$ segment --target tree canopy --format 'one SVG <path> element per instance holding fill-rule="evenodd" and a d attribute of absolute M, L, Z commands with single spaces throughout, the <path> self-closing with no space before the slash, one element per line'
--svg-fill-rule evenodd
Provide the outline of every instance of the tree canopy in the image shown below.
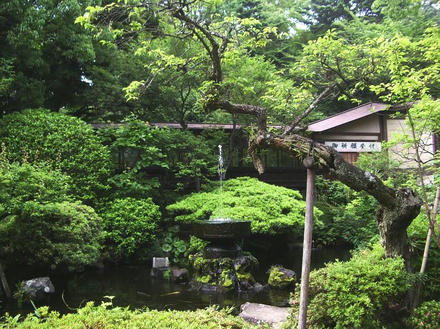
<path fill-rule="evenodd" d="M 439 30 L 432 12 L 438 11 L 436 7 L 420 1 L 364 2 L 349 1 L 325 2 L 311 1 L 311 22 L 327 26 L 303 47 L 300 54 L 288 63 L 274 62 L 270 55 L 264 51 L 274 40 L 293 39 L 298 35 L 289 30 L 283 31 L 268 23 L 261 11 L 262 2 L 250 2 L 241 7 L 241 13 L 233 5 L 222 11 L 219 1 L 185 1 L 143 2 L 133 1 L 116 1 L 104 6 L 89 7 L 87 12 L 76 21 L 98 34 L 111 32 L 116 42 L 135 35 L 138 41 L 135 54 L 154 56 L 154 61 L 147 63 L 152 71 L 144 80 L 132 82 L 127 92 L 129 97 L 136 98 L 141 90 L 147 89 L 157 76 L 166 70 L 173 70 L 183 76 L 195 69 L 205 72 L 198 85 L 196 106 L 210 114 L 219 110 L 235 115 L 246 115 L 254 118 L 257 129 L 250 143 L 249 152 L 259 173 L 265 171 L 257 152 L 263 148 L 278 148 L 296 156 L 313 158 L 314 165 L 332 178 L 340 181 L 358 191 L 365 191 L 374 197 L 380 205 L 377 221 L 387 256 L 403 255 L 408 263 L 409 257 L 406 229 L 420 209 L 421 201 L 417 194 L 409 189 L 396 190 L 385 185 L 379 178 L 344 161 L 338 153 L 329 147 L 317 144 L 300 134 L 303 123 L 319 104 L 330 103 L 336 99 L 355 104 L 363 101 L 381 99 L 393 102 L 412 102 L 424 96 L 438 97 Z M 177 52 L 171 52 L 161 46 L 166 38 L 173 40 L 186 40 L 186 47 Z M 408 16 L 402 15 L 403 11 L 412 15 L 417 26 L 413 29 L 406 28 Z M 277 132 L 268 129 L 268 122 L 283 123 L 285 128 Z M 151 28 L 152 19 L 158 23 L 157 28 Z M 325 11 L 333 7 L 332 15 Z"/>

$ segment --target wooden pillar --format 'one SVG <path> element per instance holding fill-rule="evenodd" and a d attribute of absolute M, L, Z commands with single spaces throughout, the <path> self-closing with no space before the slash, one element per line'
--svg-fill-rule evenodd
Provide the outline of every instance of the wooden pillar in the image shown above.
<path fill-rule="evenodd" d="M 313 160 L 310 156 L 304 160 L 304 164 L 307 169 L 306 201 L 305 225 L 304 228 L 303 253 L 302 262 L 301 285 L 300 298 L 299 321 L 298 329 L 306 329 L 307 313 L 308 291 L 311 259 L 312 239 L 313 218 L 314 198 L 315 176 L 315 172 L 313 168 Z"/>

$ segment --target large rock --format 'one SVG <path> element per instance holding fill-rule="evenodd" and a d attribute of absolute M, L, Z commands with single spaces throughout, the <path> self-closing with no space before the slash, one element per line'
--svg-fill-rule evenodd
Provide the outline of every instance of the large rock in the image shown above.
<path fill-rule="evenodd" d="M 289 269 L 287 269 L 279 265 L 275 265 L 270 268 L 269 273 L 268 283 L 271 288 L 283 289 L 293 287 L 295 283 L 296 279 L 296 275 L 294 271 Z"/>
<path fill-rule="evenodd" d="M 26 296 L 33 300 L 43 300 L 50 294 L 55 293 L 55 288 L 51 281 L 49 277 L 39 277 L 26 281 L 23 288 L 24 292 Z"/>
<path fill-rule="evenodd" d="M 171 268 L 171 279 L 176 282 L 179 283 L 184 283 L 189 281 L 189 274 L 187 269 L 183 268 Z"/>
<path fill-rule="evenodd" d="M 191 256 L 190 261 L 192 267 L 193 277 L 192 285 L 194 289 L 211 292 L 213 291 L 221 293 L 231 291 L 235 289 L 245 291 L 252 290 L 256 283 L 251 271 L 258 263 L 257 259 L 251 255 L 247 253 L 235 258 L 226 257 L 218 258 L 206 258 L 204 253 L 198 253 Z"/>
<path fill-rule="evenodd" d="M 277 307 L 269 305 L 255 303 L 251 303 L 247 302 L 241 306 L 241 312 L 239 316 L 248 322 L 263 326 L 268 325 L 272 328 L 279 328 L 283 322 L 285 322 L 290 312 L 290 308 L 286 307 Z"/>

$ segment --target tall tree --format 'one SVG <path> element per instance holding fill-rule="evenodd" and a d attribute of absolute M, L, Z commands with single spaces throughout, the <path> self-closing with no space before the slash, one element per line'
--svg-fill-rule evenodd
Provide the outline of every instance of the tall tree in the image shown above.
<path fill-rule="evenodd" d="M 78 102 L 77 96 L 78 92 L 87 85 L 82 79 L 83 73 L 82 68 L 85 63 L 93 61 L 94 55 L 91 35 L 79 27 L 74 25 L 74 19 L 94 0 L 65 0 L 61 1 L 49 0 L 26 1 L 8 0 L 0 3 L 0 56 L 2 67 L 12 67 L 13 77 L 7 89 L 0 93 L 0 101 L 2 105 L 2 114 L 28 107 L 44 106 L 57 109 L 63 106 Z"/>
<path fill-rule="evenodd" d="M 266 46 L 275 30 L 270 28 L 258 29 L 259 22 L 252 18 L 227 18 L 215 21 L 212 14 L 216 1 L 187 1 L 139 2 L 134 0 L 127 3 L 116 2 L 109 6 L 94 9 L 79 20 L 83 25 L 91 24 L 94 15 L 105 15 L 116 7 L 135 13 L 139 8 L 156 12 L 155 17 L 160 17 L 162 23 L 172 27 L 168 36 L 178 38 L 188 37 L 199 42 L 205 53 L 197 58 L 205 65 L 206 77 L 199 88 L 200 94 L 199 104 L 207 111 L 222 110 L 231 113 L 253 116 L 258 128 L 250 142 L 249 152 L 259 173 L 265 171 L 257 152 L 263 148 L 282 149 L 293 156 L 312 157 L 316 167 L 333 179 L 337 179 L 357 191 L 365 191 L 374 197 L 380 204 L 377 221 L 386 255 L 390 257 L 402 255 L 410 268 L 406 228 L 420 211 L 421 200 L 415 192 L 407 188 L 397 190 L 387 186 L 377 177 L 346 162 L 334 149 L 315 142 L 299 134 L 302 122 L 325 97 L 343 95 L 350 100 L 356 99 L 357 93 L 370 90 L 370 85 L 376 85 L 383 88 L 383 93 L 389 94 L 395 83 L 389 78 L 384 85 L 378 77 L 388 76 L 395 68 L 391 62 L 381 61 L 387 53 L 392 51 L 392 43 L 377 35 L 362 39 L 361 43 L 356 44 L 342 35 L 328 34 L 305 48 L 303 58 L 293 66 L 291 71 L 279 70 L 262 56 L 255 56 L 256 48 Z M 421 50 L 426 63 L 434 73 L 437 66 L 438 48 L 436 43 L 426 41 L 429 45 Z M 159 62 L 165 67 L 178 67 L 181 61 L 164 53 Z M 250 63 L 246 68 L 261 73 L 254 75 L 234 75 L 243 63 Z M 284 128 L 280 131 L 269 130 L 267 122 L 284 121 Z M 434 74 L 420 80 L 428 88 L 436 84 Z M 414 59 L 414 53 L 403 53 L 403 58 Z M 437 35 L 439 29 L 432 29 L 431 34 Z M 412 86 L 405 84 L 405 89 Z M 416 74 L 420 74 L 418 67 Z"/>

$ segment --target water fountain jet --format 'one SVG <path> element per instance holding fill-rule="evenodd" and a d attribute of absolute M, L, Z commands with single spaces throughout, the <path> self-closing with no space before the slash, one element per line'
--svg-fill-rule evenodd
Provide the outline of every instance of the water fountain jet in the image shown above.
<path fill-rule="evenodd" d="M 210 242 L 203 252 L 192 257 L 192 264 L 194 271 L 194 282 L 198 288 L 207 291 L 213 291 L 220 292 L 237 289 L 238 290 L 249 289 L 255 286 L 256 282 L 250 272 L 258 263 L 255 257 L 248 253 L 244 253 L 238 243 L 250 235 L 251 230 L 250 221 L 238 220 L 227 218 L 223 215 L 224 204 L 223 203 L 223 181 L 225 173 L 223 165 L 222 147 L 219 144 L 219 150 L 218 171 L 220 183 L 219 194 L 219 217 L 197 222 L 192 225 L 192 234 L 200 238 Z"/>

